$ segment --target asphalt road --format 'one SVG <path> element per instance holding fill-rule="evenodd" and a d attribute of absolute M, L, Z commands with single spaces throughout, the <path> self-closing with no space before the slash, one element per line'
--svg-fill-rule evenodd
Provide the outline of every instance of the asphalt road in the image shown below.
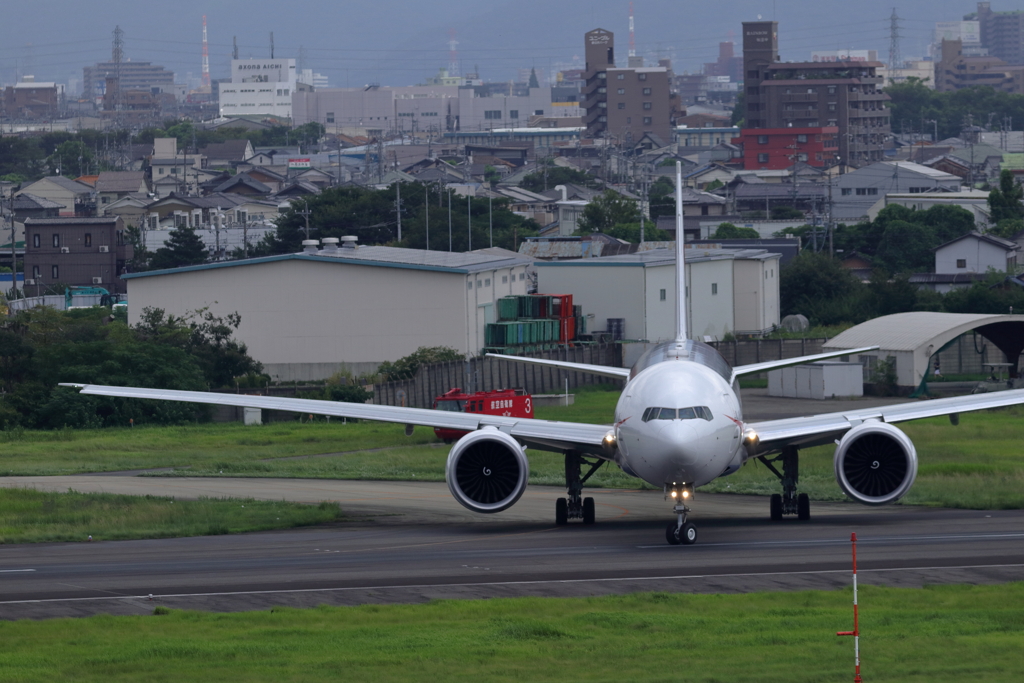
<path fill-rule="evenodd" d="M 461 509 L 441 483 L 354 482 L 297 480 L 174 479 L 91 477 L 10 478 L 4 484 L 64 490 L 71 484 L 80 491 L 157 492 L 162 495 L 247 495 L 270 499 L 337 500 L 354 520 L 336 527 L 183 539 L 0 546 L 0 619 L 150 613 L 155 605 L 216 611 L 266 609 L 274 605 L 313 606 L 321 604 L 408 603 L 443 598 L 480 598 L 529 595 L 578 596 L 640 591 L 733 592 L 838 588 L 850 584 L 850 532 L 857 532 L 860 584 L 919 586 L 924 584 L 1001 582 L 1024 579 L 1024 511 L 957 511 L 896 506 L 876 509 L 848 503 L 815 504 L 811 522 L 770 523 L 765 498 L 698 493 L 692 517 L 701 535 L 694 546 L 668 546 L 663 531 L 671 514 L 659 491 L 596 491 L 598 524 L 555 527 L 551 522 L 558 488 L 530 487 L 522 500 L 508 511 L 487 517 Z"/>

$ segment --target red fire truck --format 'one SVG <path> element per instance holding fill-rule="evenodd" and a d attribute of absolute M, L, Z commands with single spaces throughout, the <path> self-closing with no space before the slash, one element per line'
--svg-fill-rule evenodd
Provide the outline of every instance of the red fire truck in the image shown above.
<path fill-rule="evenodd" d="M 476 413 L 529 418 L 533 417 L 532 397 L 522 389 L 506 389 L 468 394 L 464 394 L 460 388 L 453 388 L 444 394 L 435 398 L 432 409 L 457 412 Z M 446 443 L 451 443 L 468 433 L 464 431 L 440 428 L 434 428 L 435 434 Z"/>

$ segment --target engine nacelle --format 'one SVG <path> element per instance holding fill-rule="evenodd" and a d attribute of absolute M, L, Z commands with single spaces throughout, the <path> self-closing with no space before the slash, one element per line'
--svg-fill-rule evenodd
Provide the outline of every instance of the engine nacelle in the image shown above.
<path fill-rule="evenodd" d="M 891 424 L 880 422 L 865 422 L 847 432 L 837 446 L 834 458 L 835 475 L 840 488 L 852 499 L 867 505 L 882 505 L 897 501 L 908 491 L 916 478 L 917 468 L 917 455 L 912 441 L 900 430 Z"/>
<path fill-rule="evenodd" d="M 459 503 L 474 512 L 491 513 L 502 511 L 516 503 L 525 490 L 528 480 L 529 468 L 523 447 L 511 436 L 492 427 L 486 427 L 463 436 L 453 447 L 449 454 L 446 467 L 446 480 L 452 494 Z"/>

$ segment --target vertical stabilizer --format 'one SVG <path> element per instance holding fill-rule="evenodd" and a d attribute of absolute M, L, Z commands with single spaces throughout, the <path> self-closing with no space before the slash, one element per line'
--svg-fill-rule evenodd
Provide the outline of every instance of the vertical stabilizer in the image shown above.
<path fill-rule="evenodd" d="M 681 162 L 676 161 L 676 186 L 675 190 L 676 198 L 676 299 L 677 303 L 676 322 L 676 341 L 682 341 L 687 339 L 686 301 L 686 286 L 684 248 L 683 212 L 682 189 L 682 171 Z"/>

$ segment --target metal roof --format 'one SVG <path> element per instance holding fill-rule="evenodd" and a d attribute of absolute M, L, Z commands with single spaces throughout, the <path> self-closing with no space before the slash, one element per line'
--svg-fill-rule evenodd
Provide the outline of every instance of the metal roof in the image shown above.
<path fill-rule="evenodd" d="M 989 323 L 1007 321 L 1024 322 L 1024 315 L 980 314 L 964 314 L 929 312 L 907 312 L 880 317 L 867 321 L 845 331 L 824 343 L 824 349 L 858 348 L 867 346 L 878 345 L 882 351 L 914 351 L 958 328 L 972 329 Z"/>
<path fill-rule="evenodd" d="M 610 267 L 653 267 L 676 264 L 674 242 L 667 242 L 672 247 L 655 249 L 620 255 L 567 261 L 541 262 L 534 263 L 535 267 L 576 267 L 587 266 Z M 740 259 L 757 259 L 774 258 L 780 256 L 763 249 L 750 249 L 688 248 L 685 254 L 686 263 Z"/>
<path fill-rule="evenodd" d="M 123 279 L 129 279 L 224 268 L 242 267 L 267 263 L 292 260 L 411 269 L 464 274 L 531 264 L 532 260 L 503 249 L 487 249 L 470 252 L 450 252 L 379 246 L 361 246 L 356 249 L 339 248 L 336 252 L 320 251 L 313 253 L 301 253 L 221 262 L 123 275 Z"/>

